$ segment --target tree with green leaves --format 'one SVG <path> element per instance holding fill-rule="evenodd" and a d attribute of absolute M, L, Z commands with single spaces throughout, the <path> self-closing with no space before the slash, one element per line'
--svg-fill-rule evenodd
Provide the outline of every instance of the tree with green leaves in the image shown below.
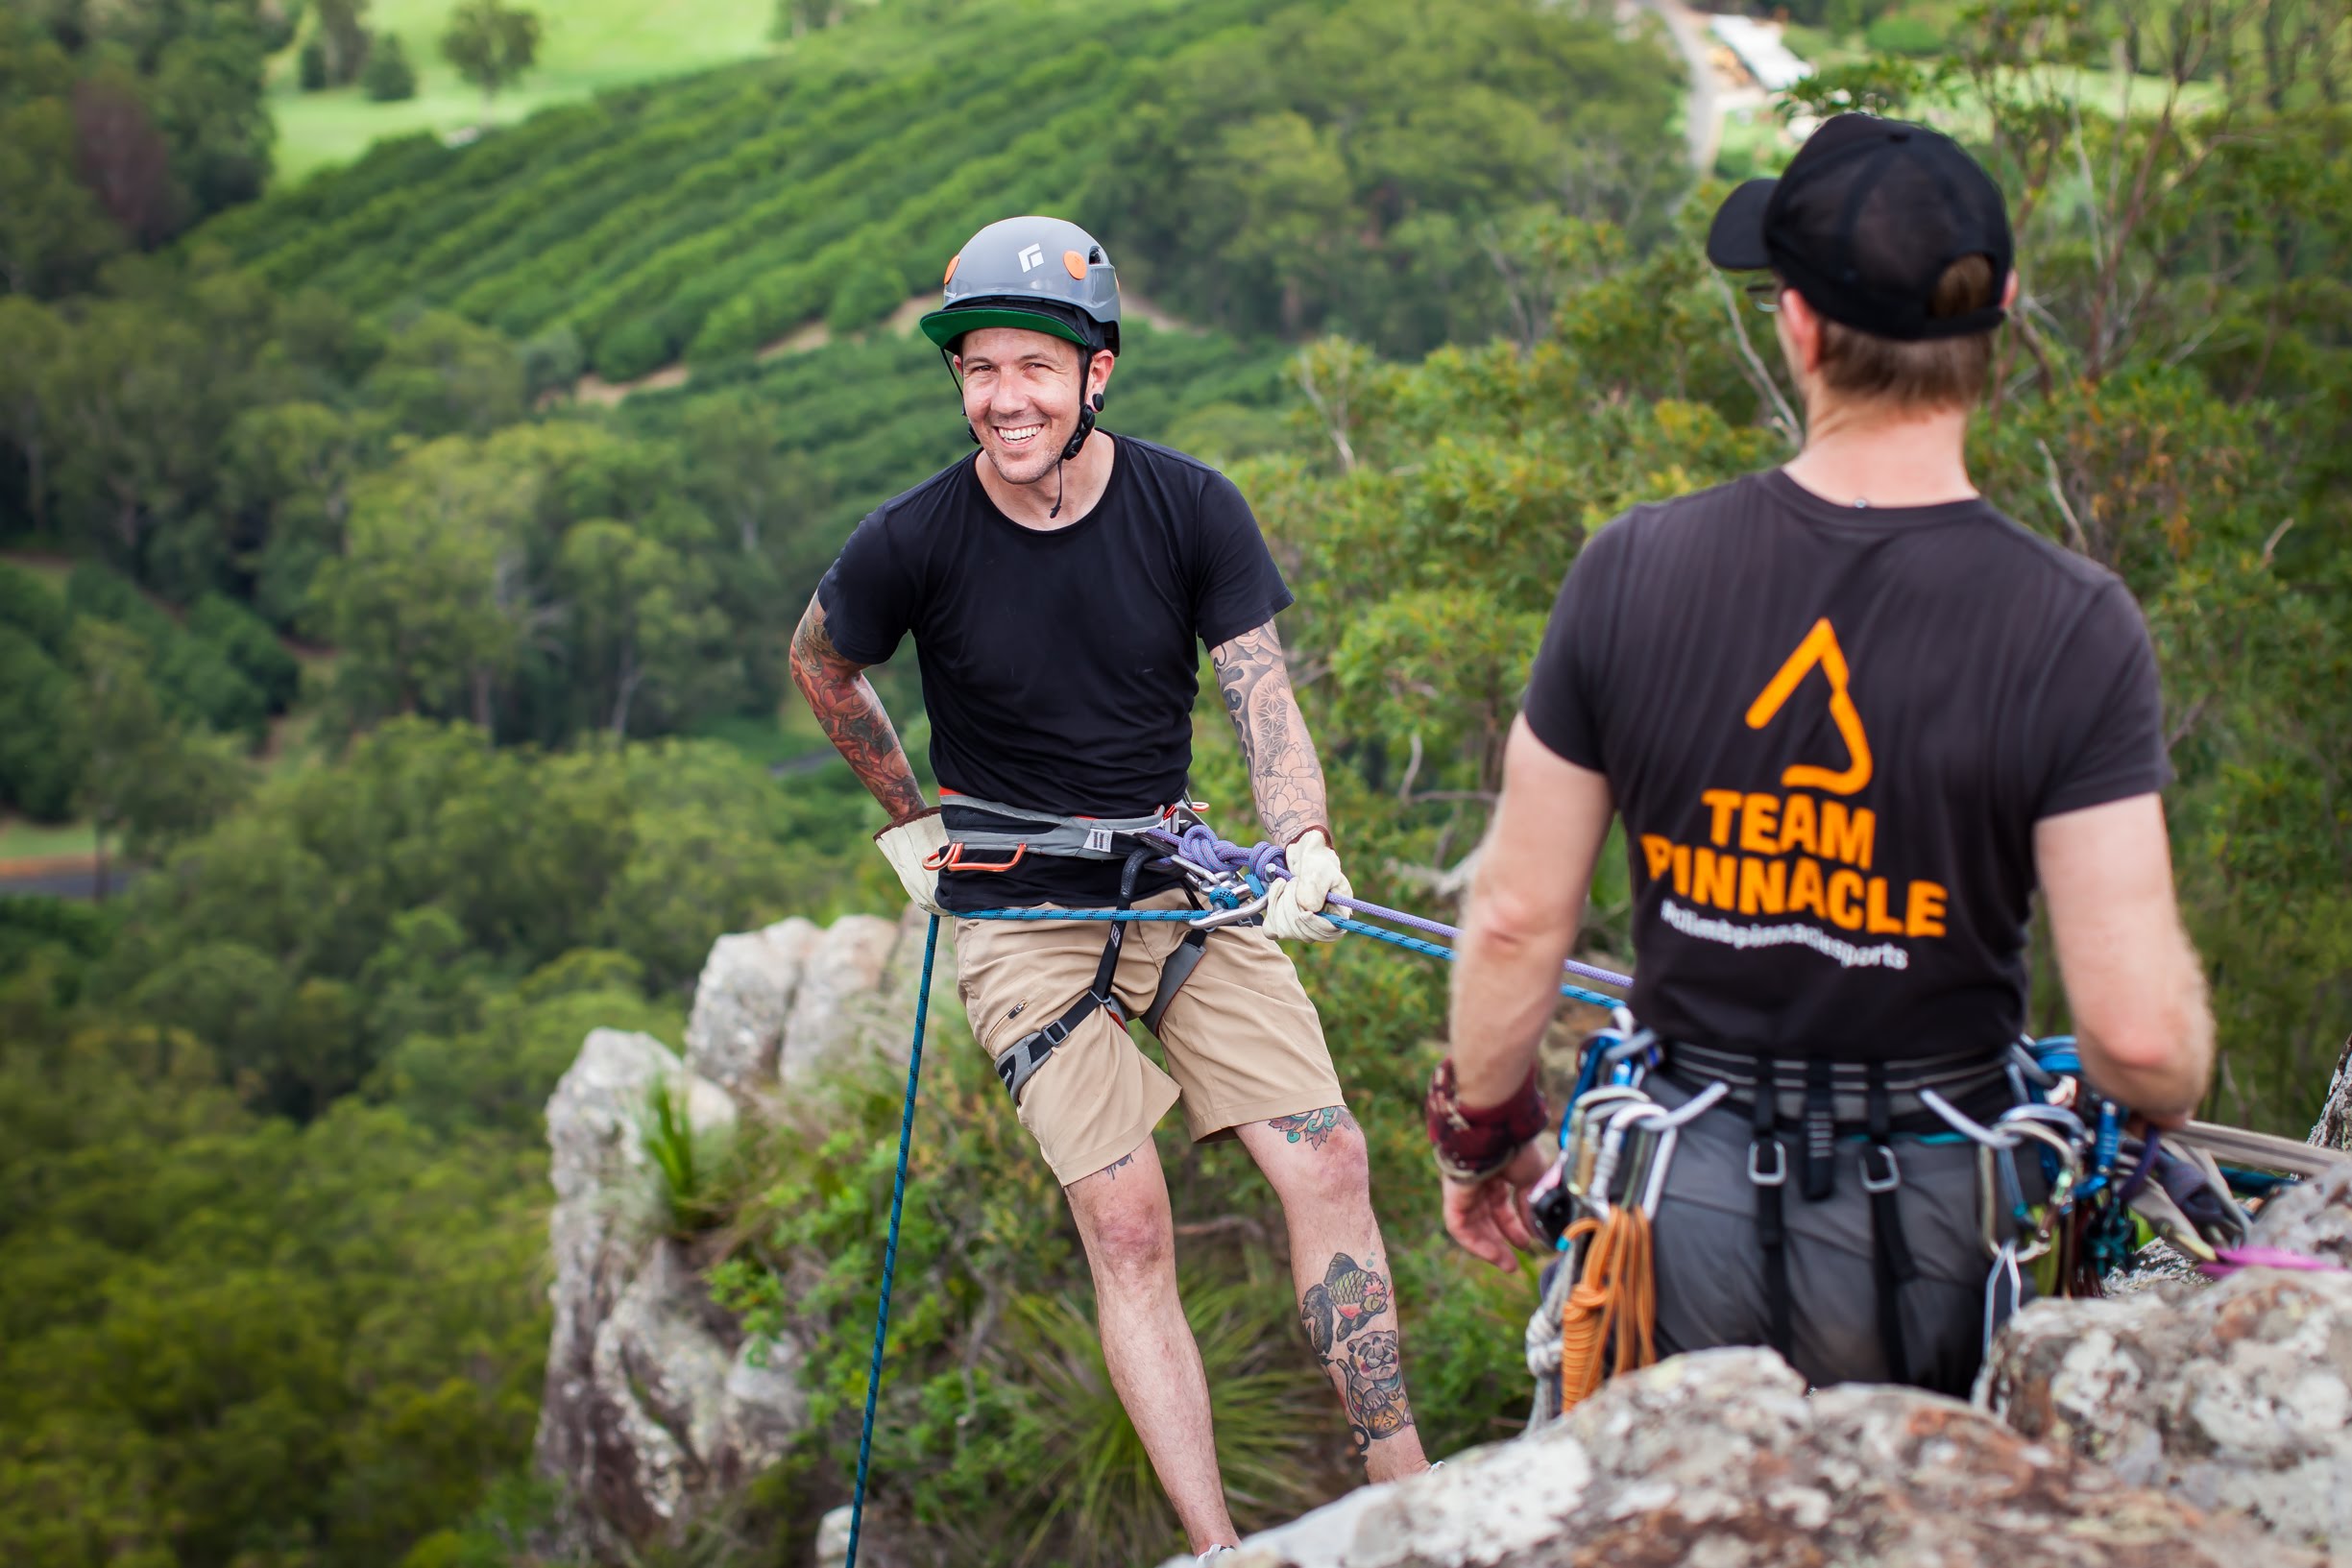
<path fill-rule="evenodd" d="M 538 487 L 530 471 L 454 436 L 418 448 L 355 492 L 344 553 L 322 564 L 314 583 L 320 624 L 344 654 L 337 680 L 354 718 L 368 720 L 394 712 L 470 716 L 488 733 L 496 727 L 499 686 L 515 665 L 539 615 L 524 570 L 525 532 Z"/>
<path fill-rule="evenodd" d="M 63 99 L 46 98 L 0 109 L 0 281 L 11 294 L 48 298 L 85 283 L 98 263 L 121 248 L 123 236 L 87 187 L 75 177 L 74 132 L 70 112 Z"/>
<path fill-rule="evenodd" d="M 843 9 L 842 0 L 777 0 L 775 16 L 770 33 L 771 37 L 780 41 L 800 37 L 834 25 L 841 19 Z"/>
<path fill-rule="evenodd" d="M 399 34 L 387 32 L 376 36 L 360 78 L 361 86 L 370 100 L 376 102 L 396 102 L 414 98 L 417 90 L 417 77 Z"/>
<path fill-rule="evenodd" d="M 313 0 L 313 10 L 318 21 L 317 39 L 321 49 L 323 69 L 328 84 L 340 85 L 356 82 L 373 56 L 376 42 L 368 27 L 369 0 Z"/>
<path fill-rule="evenodd" d="M 240 798 L 249 783 L 248 770 L 234 750 L 221 737 L 189 735 L 169 716 L 148 678 L 148 650 L 133 631 L 86 617 L 77 623 L 73 639 L 77 689 L 71 741 L 85 760 L 78 803 L 95 827 L 98 849 L 97 893 L 102 900 L 108 893 L 107 846 L 110 837 L 132 857 L 144 859 L 205 829 Z"/>
<path fill-rule="evenodd" d="M 572 655 L 595 673 L 602 727 L 615 738 L 627 737 L 633 710 L 642 697 L 691 697 L 695 686 L 722 677 L 729 661 L 725 647 L 726 620 L 713 603 L 713 584 L 700 563 L 620 522 L 600 518 L 574 524 L 564 537 L 556 567 L 556 583 L 570 615 Z"/>
<path fill-rule="evenodd" d="M 467 82 L 478 87 L 483 93 L 482 128 L 488 127 L 496 95 L 534 64 L 542 32 L 539 13 L 497 0 L 459 0 L 441 37 L 441 53 Z"/>
<path fill-rule="evenodd" d="M 34 299 L 13 295 L 0 298 L 0 437 L 19 452 L 25 470 L 22 517 L 36 534 L 47 534 L 51 522 L 52 455 L 57 444 L 55 404 L 59 366 L 68 347 L 69 327 L 56 313 Z"/>

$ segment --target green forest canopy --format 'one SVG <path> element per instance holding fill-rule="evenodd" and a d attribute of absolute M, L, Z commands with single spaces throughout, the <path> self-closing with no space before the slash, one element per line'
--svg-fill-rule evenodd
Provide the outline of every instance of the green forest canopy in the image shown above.
<path fill-rule="evenodd" d="M 1567 7 L 1224 4 L 1037 8 L 1073 76 L 1043 84 L 990 17 L 884 8 L 770 61 L 556 111 L 456 152 L 420 139 L 167 240 L 72 199 L 72 103 L 85 75 L 160 94 L 172 27 L 125 55 L 61 12 L 38 70 L 0 79 L 0 109 L 67 127 L 0 174 L 50 193 L 73 240 L 0 300 L 0 531 L 101 561 L 56 591 L 0 574 L 11 700 L 57 726 L 57 746 L 0 746 L 0 770 L 87 756 L 51 797 L 109 812 L 157 868 L 107 909 L 0 903 L 0 1556 L 42 1563 L 443 1565 L 502 1561 L 541 1503 L 521 1481 L 546 1324 L 529 1272 L 543 1243 L 539 1104 L 592 1022 L 676 1033 L 684 989 L 718 930 L 894 899 L 861 839 L 873 810 L 837 766 L 773 779 L 732 745 L 649 740 L 774 704 L 777 639 L 849 519 L 963 447 L 937 363 L 880 326 L 998 201 L 1024 205 L 1061 147 L 971 153 L 954 134 L 1024 84 L 1049 125 L 1122 152 L 1068 201 L 1160 305 L 1212 331 L 1137 334 L 1111 422 L 1231 456 L 1301 599 L 1285 625 L 1362 885 L 1426 907 L 1412 868 L 1450 867 L 1475 841 L 1537 626 L 1583 537 L 1622 507 L 1765 465 L 1789 448 L 1780 399 L 1696 244 L 1706 201 L 1677 200 L 1664 57 Z M 1952 117 L 2009 186 L 2029 292 L 1973 455 L 1981 483 L 2013 515 L 2121 572 L 2146 606 L 2165 667 L 2179 882 L 2223 1024 L 2222 1118 L 2300 1131 L 2352 1005 L 2347 431 L 2347 29 L 2342 8 L 2282 0 L 2239 13 L 1984 7 L 1937 61 L 1873 60 L 1818 77 L 1810 96 Z M 939 1283 L 906 1327 L 885 1435 L 888 1502 L 975 1562 L 1037 1531 L 1082 1562 L 1087 1535 L 1021 1482 L 1086 1406 L 1081 1271 L 1010 1118 L 970 1051 L 940 1071 L 952 1125 L 923 1150 L 943 1205 L 909 1239 Z M 1440 1446 L 1500 1433 L 1520 1406 L 1513 1281 L 1476 1286 L 1437 1228 L 1414 1109 L 1443 1012 L 1437 973 L 1345 946 L 1304 963 L 1369 1136 L 1414 1343 L 1417 1410 Z M 764 1262 L 807 1264 L 818 1431 L 756 1503 L 760 1543 L 832 1495 L 854 1427 L 889 1086 L 849 1084 L 833 1141 L 759 1152 L 727 1177 L 728 1297 L 757 1316 L 780 1309 Z M 332 743 L 257 782 L 237 755 L 289 699 L 275 628 L 334 643 L 333 674 L 300 696 Z M 1188 1219 L 1265 1222 L 1265 1194 L 1233 1158 L 1172 1148 Z M 687 381 L 605 411 L 563 398 L 584 363 L 635 374 L 684 355 Z M 2119 125 L 2069 84 L 2122 49 L 2158 105 Z M 1197 791 L 1230 810 L 1248 792 L 1216 712 L 1203 710 Z M 191 4 L 98 12 L 239 40 L 263 12 Z M 1241 1368 L 1288 1365 L 1279 1313 L 1251 1310 L 1218 1353 Z M 162 139 L 159 189 L 197 191 L 220 142 Z M 1589 944 L 1622 953 L 1622 865 L 1596 889 Z M 1207 1249 L 1216 1291 L 1275 1291 L 1235 1251 Z M 762 360 L 754 350 L 819 321 L 834 341 Z M 974 1327 L 1008 1291 L 1024 1305 L 993 1345 Z M 1166 167 L 1209 222 L 1136 180 Z M 982 1504 L 1021 1530 L 957 1533 Z M 1122 1528 L 1165 1532 L 1147 1491 Z M 1267 333 L 1324 329 L 1301 353 Z M 911 157 L 931 183 L 885 184 Z"/>

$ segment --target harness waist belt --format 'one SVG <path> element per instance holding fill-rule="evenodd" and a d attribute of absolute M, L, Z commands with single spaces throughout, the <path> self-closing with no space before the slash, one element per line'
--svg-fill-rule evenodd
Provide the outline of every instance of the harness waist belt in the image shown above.
<path fill-rule="evenodd" d="M 1702 1087 L 1710 1082 L 1724 1082 L 1738 1099 L 1754 1102 L 1759 1083 L 1759 1070 L 1770 1074 L 1775 1113 L 1786 1122 L 1860 1128 L 1872 1122 L 1872 1065 L 1792 1058 L 1769 1058 L 1682 1042 L 1667 1042 L 1663 1071 L 1674 1079 Z M 2006 1052 L 1960 1052 L 1884 1063 L 1875 1069 L 1896 1122 L 1927 1116 L 1938 1131 L 1943 1126 L 1917 1098 L 1920 1090 L 1932 1090 L 1945 1098 L 1963 1105 L 1980 1097 L 2007 1094 Z"/>
<path fill-rule="evenodd" d="M 942 820 L 951 845 L 974 851 L 1024 851 L 1048 856 L 1123 862 L 1138 846 L 1137 834 L 1166 825 L 1167 813 L 1113 818 L 1075 817 L 1021 808 L 958 794 L 942 794 Z M 1006 825 L 1000 829 L 960 827 L 950 820 L 959 811 L 975 812 Z M 990 869 L 977 865 L 958 867 L 949 861 L 950 869 Z"/>

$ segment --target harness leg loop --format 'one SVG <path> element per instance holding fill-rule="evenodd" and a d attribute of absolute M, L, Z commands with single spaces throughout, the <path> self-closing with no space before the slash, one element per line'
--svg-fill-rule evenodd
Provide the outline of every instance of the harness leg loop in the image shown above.
<path fill-rule="evenodd" d="M 1785 1359 L 1793 1342 L 1791 1295 L 1788 1278 L 1783 1203 L 1789 1163 L 1786 1146 L 1777 1132 L 1777 1087 L 1768 1069 L 1760 1076 L 1755 1095 L 1749 1174 L 1757 1194 L 1757 1235 L 1761 1248 L 1768 1315 L 1768 1343 Z"/>

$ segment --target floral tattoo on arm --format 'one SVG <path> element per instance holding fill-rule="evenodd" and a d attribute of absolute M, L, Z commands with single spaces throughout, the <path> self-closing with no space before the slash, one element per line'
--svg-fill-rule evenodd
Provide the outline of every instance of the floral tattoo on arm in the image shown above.
<path fill-rule="evenodd" d="M 822 606 L 812 597 L 792 637 L 789 663 L 793 679 L 830 740 L 849 763 L 857 777 L 895 821 L 925 810 L 925 801 L 891 721 L 860 664 L 842 655 L 831 640 Z"/>
<path fill-rule="evenodd" d="M 1210 649 L 1212 666 L 1250 774 L 1253 797 L 1272 841 L 1286 846 L 1308 827 L 1327 822 L 1324 776 L 1299 709 L 1275 626 L 1271 621 Z"/>

